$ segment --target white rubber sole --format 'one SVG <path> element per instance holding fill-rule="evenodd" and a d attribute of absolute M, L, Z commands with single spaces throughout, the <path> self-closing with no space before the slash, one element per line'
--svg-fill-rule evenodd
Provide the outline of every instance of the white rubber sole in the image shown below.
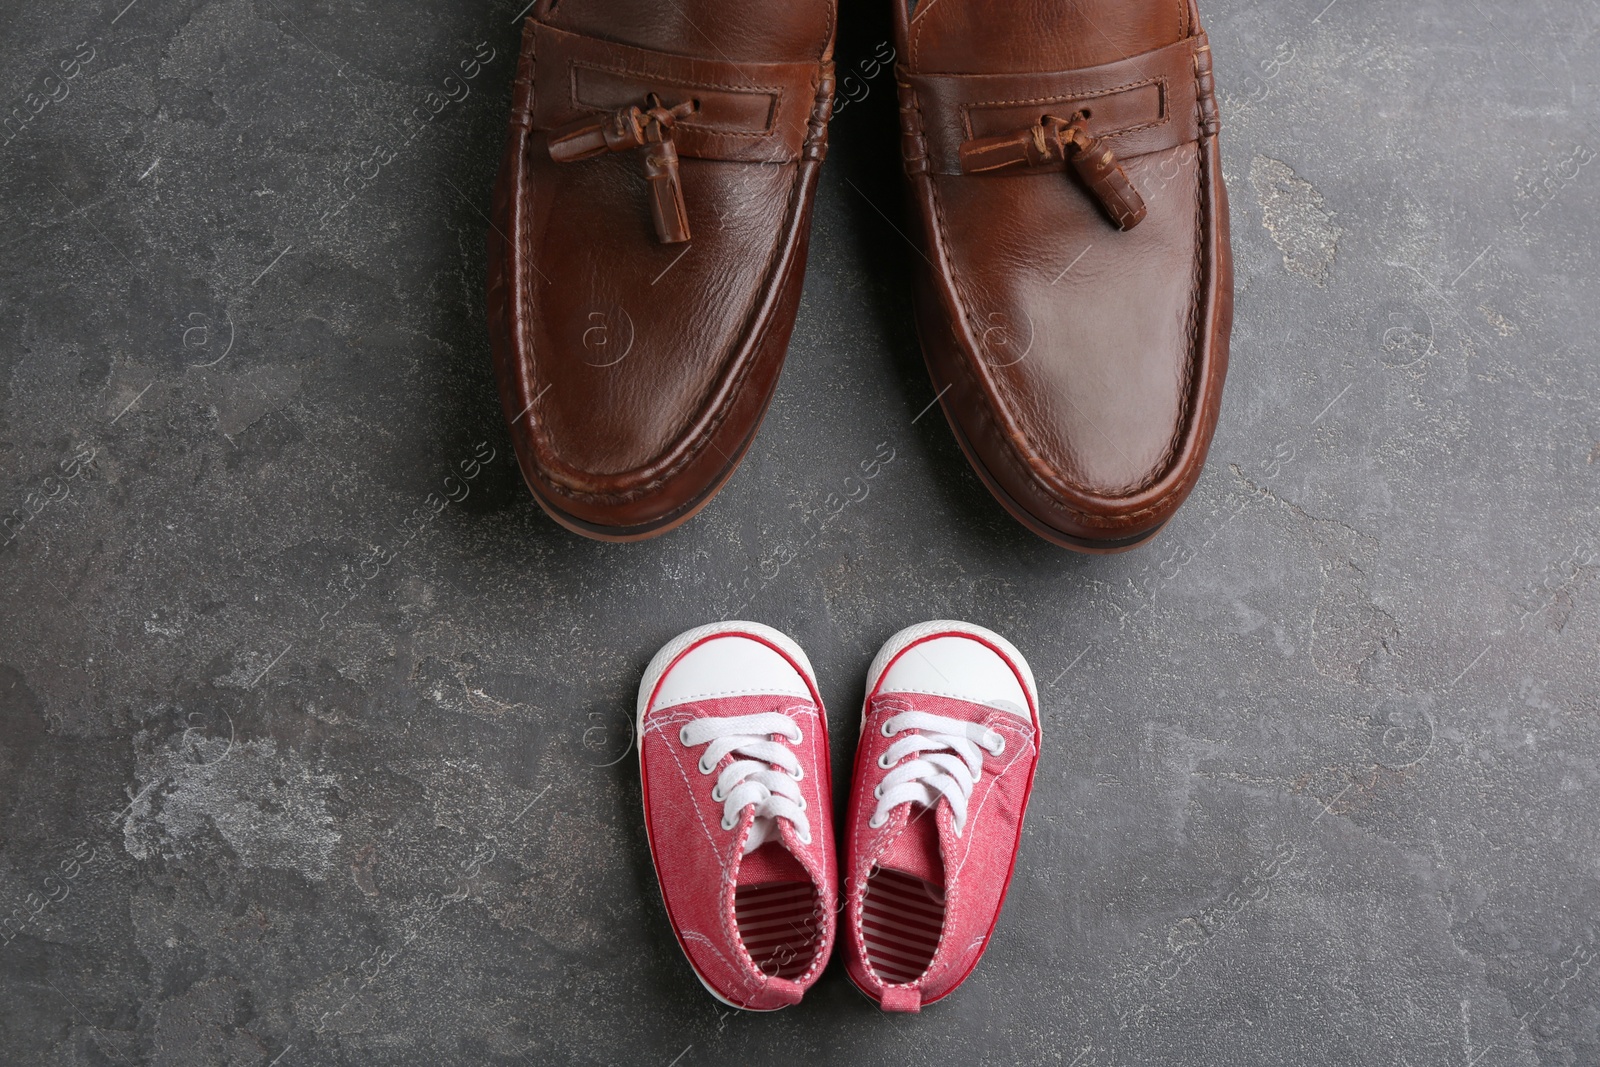
<path fill-rule="evenodd" d="M 1030 711 L 1042 738 L 1042 716 L 1040 712 L 1035 679 L 1027 660 L 1013 644 L 999 634 L 977 625 L 955 620 L 933 620 L 905 628 L 895 634 L 880 648 L 869 668 L 865 692 L 868 698 L 876 691 L 879 682 L 893 661 L 906 649 L 926 638 L 939 634 L 958 634 L 974 637 L 994 647 L 1019 670 L 1030 702 Z M 866 705 L 864 700 L 859 730 L 865 729 Z"/>
<path fill-rule="evenodd" d="M 685 651 L 707 638 L 723 634 L 745 634 L 760 638 L 780 650 L 797 664 L 812 690 L 819 692 L 813 668 L 801 647 L 784 633 L 766 625 L 744 621 L 725 621 L 693 628 L 675 637 L 660 649 L 649 663 L 640 684 L 636 704 L 635 739 L 640 751 L 642 808 L 644 799 L 642 754 L 643 718 L 663 675 Z M 719 993 L 698 970 L 685 949 L 684 955 L 696 977 L 709 994 L 722 1004 L 741 1011 L 762 1012 L 778 1011 L 789 1005 L 766 1009 L 751 1008 L 732 1002 Z M 649 811 L 643 810 L 645 832 L 654 864 L 654 850 L 650 835 Z M 826 716 L 819 702 L 819 716 L 823 730 L 827 730 Z M 676 928 L 672 932 L 683 950 Z"/>

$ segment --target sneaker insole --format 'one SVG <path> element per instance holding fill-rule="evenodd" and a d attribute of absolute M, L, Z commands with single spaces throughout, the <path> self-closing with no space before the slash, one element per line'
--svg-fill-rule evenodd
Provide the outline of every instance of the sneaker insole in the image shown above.
<path fill-rule="evenodd" d="M 863 930 L 867 959 L 875 974 L 887 984 L 903 984 L 915 981 L 925 972 L 937 949 L 945 919 L 945 902 L 942 888 L 933 883 L 904 872 L 881 867 L 869 877 L 863 904 Z"/>
<path fill-rule="evenodd" d="M 804 974 L 815 957 L 820 929 L 816 914 L 816 890 L 804 868 L 779 842 L 767 842 L 743 858 L 735 891 L 735 918 L 740 940 L 760 971 L 768 975 L 793 980 Z"/>
<path fill-rule="evenodd" d="M 921 815 L 913 818 L 891 845 L 875 871 L 869 877 L 863 903 L 863 933 L 868 961 L 877 977 L 890 984 L 912 983 L 924 973 L 937 949 L 945 919 L 944 875 L 936 820 L 931 811 L 919 809 Z"/>

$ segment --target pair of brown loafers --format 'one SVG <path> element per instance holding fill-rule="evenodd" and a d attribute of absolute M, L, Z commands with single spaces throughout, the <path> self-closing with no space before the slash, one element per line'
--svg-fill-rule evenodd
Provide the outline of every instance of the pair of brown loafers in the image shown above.
<path fill-rule="evenodd" d="M 1055 544 L 1086 551 L 1121 551 L 1153 537 L 1199 478 L 1220 405 L 1232 311 L 1232 272 L 1210 53 L 1192 0 L 893 0 L 902 152 L 913 215 L 918 333 L 941 405 L 962 448 L 991 492 L 1022 524 Z M 642 540 L 684 523 L 711 499 L 749 448 L 778 380 L 801 291 L 813 198 L 834 96 L 834 0 L 755 5 L 729 0 L 539 0 L 526 22 L 490 235 L 489 318 L 498 383 L 520 466 L 539 504 L 566 528 L 603 540 Z"/>

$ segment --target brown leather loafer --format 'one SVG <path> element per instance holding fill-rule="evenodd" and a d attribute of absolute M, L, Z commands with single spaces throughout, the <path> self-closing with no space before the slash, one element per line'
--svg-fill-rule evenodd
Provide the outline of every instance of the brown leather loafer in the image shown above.
<path fill-rule="evenodd" d="M 659 534 L 690 518 L 722 486 L 749 446 L 776 386 L 800 296 L 813 196 L 832 100 L 833 0 L 792 0 L 778 5 L 721 0 L 540 0 L 525 24 L 508 137 L 495 193 L 488 268 L 489 323 L 498 384 L 524 479 L 543 508 L 568 529 L 603 540 L 634 540 Z"/>
<path fill-rule="evenodd" d="M 992 493 L 1024 525 L 1055 544 L 1086 551 L 1119 551 L 1150 539 L 1189 494 L 1201 471 L 1220 405 L 1232 315 L 1232 270 L 1209 48 L 1191 0 L 918 0 L 913 10 L 896 0 L 903 157 L 924 258 L 917 265 L 918 326 L 924 354 L 947 417 L 966 454 Z"/>

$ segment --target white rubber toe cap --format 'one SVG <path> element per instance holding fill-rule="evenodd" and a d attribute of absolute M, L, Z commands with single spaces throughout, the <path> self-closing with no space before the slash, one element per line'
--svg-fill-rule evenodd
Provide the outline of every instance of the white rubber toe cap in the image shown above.
<path fill-rule="evenodd" d="M 1030 668 L 1015 647 L 995 633 L 972 624 L 942 620 L 913 626 L 893 636 L 880 652 L 870 674 L 869 692 L 920 694 L 942 696 L 1001 708 L 1030 720 L 1034 689 Z"/>
<path fill-rule="evenodd" d="M 768 695 L 810 700 L 812 691 L 809 679 L 810 666 L 803 652 L 785 635 L 769 627 L 747 622 L 723 622 L 690 630 L 665 646 L 652 661 L 640 690 L 640 714 L 648 708 L 656 710 L 704 700 L 753 695 Z"/>

